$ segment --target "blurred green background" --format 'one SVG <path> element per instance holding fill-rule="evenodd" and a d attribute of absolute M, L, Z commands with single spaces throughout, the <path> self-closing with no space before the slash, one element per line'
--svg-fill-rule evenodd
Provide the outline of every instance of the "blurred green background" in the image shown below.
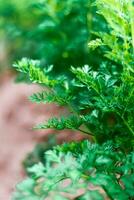
<path fill-rule="evenodd" d="M 98 20 L 92 7 L 92 0 L 48 0 L 20 0 L 22 1 L 14 0 L 0 0 L 0 28 L 1 64 L 0 63 L 1 68 L 11 66 L 13 62 L 23 57 L 28 57 L 34 59 L 40 59 L 45 66 L 52 64 L 55 66 L 55 71 L 59 73 L 67 68 L 72 65 L 75 66 L 81 66 L 85 64 L 100 63 L 100 56 L 98 51 L 97 59 L 94 59 L 94 55 L 91 54 L 89 55 L 88 43 L 92 37 L 92 33 L 90 31 L 92 26 L 92 31 L 100 28 L 104 29 L 104 23 L 100 23 L 100 19 Z"/>
<path fill-rule="evenodd" d="M 85 0 L 70 0 L 66 1 L 56 0 L 28 0 L 30 1 L 23 0 L 19 1 L 15 0 L 0 0 L 0 40 L 6 55 L 8 58 L 8 65 L 10 66 L 13 61 L 22 57 L 29 57 L 35 59 L 41 59 L 44 64 L 52 64 L 56 66 L 58 71 L 62 67 L 66 67 L 69 65 L 77 66 L 89 63 L 89 55 L 88 48 L 87 44 L 90 36 L 89 32 L 91 24 L 91 20 L 92 16 L 90 10 L 90 3 Z"/>

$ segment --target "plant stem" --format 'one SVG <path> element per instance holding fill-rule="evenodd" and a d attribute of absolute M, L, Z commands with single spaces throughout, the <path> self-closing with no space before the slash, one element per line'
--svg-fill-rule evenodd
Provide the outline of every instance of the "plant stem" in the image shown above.
<path fill-rule="evenodd" d="M 118 116 L 122 119 L 125 125 L 133 136 L 134 136 L 134 131 L 133 130 L 129 125 L 123 116 L 118 112 L 116 112 Z"/>
<path fill-rule="evenodd" d="M 79 128 L 77 130 L 84 133 L 89 135 L 94 136 L 93 134 L 85 131 Z"/>
<path fill-rule="evenodd" d="M 124 123 L 132 135 L 134 136 L 134 133 L 133 129 L 132 129 L 124 118 L 123 116 L 122 119 Z"/>

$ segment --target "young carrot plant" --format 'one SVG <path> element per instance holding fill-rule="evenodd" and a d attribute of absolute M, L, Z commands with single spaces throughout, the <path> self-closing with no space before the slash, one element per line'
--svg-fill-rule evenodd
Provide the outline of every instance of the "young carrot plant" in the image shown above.
<path fill-rule="evenodd" d="M 89 41 L 90 54 L 100 51 L 103 60 L 99 67 L 97 66 L 71 67 L 72 76 L 66 74 L 55 76 L 52 72 L 52 67 L 46 68 L 42 67 L 41 62 L 24 58 L 15 64 L 16 69 L 27 75 L 31 81 L 45 87 L 43 91 L 32 95 L 30 98 L 33 102 L 40 103 L 54 103 L 69 108 L 70 114 L 64 116 L 52 118 L 34 127 L 36 129 L 51 129 L 63 131 L 66 129 L 75 130 L 79 131 L 82 133 L 90 135 L 92 139 L 92 143 L 88 141 L 74 142 L 55 147 L 50 151 L 45 152 L 44 161 L 29 168 L 30 176 L 17 186 L 17 190 L 12 198 L 15 200 L 39 200 L 48 199 L 61 200 L 68 199 L 83 200 L 96 199 L 94 200 L 109 199 L 126 200 L 134 198 L 134 154 L 133 150 L 134 140 L 134 51 L 134 2 L 131 0 L 96 0 L 93 5 L 97 10 L 97 14 L 102 16 L 108 28 L 97 31 L 93 31 L 94 39 Z M 93 59 L 97 59 L 95 56 Z M 47 87 L 47 92 L 45 89 Z"/>

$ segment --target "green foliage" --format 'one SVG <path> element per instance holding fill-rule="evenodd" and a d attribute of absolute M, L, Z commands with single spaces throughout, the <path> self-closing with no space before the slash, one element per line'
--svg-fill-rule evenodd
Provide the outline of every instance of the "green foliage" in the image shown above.
<path fill-rule="evenodd" d="M 59 130 L 70 129 L 75 130 L 79 130 L 80 125 L 81 127 L 82 121 L 83 120 L 81 120 L 75 116 L 70 116 L 68 117 L 61 117 L 61 119 L 56 118 L 56 117 L 49 119 L 47 123 L 45 124 L 41 124 L 36 126 L 35 129 L 47 129 L 49 128 Z"/>
<path fill-rule="evenodd" d="M 134 182 L 134 174 L 132 175 L 131 173 L 134 169 L 134 155 L 130 154 L 126 156 L 125 154 L 119 151 L 109 142 L 106 143 L 101 146 L 96 144 L 92 144 L 87 141 L 84 141 L 80 143 L 76 143 L 64 144 L 64 145 L 55 147 L 53 150 L 50 150 L 45 153 L 46 164 L 41 163 L 37 164 L 27 170 L 33 175 L 21 183 L 17 187 L 18 191 L 14 195 L 14 199 L 17 200 L 25 199 L 28 200 L 32 199 L 39 200 L 47 199 L 48 197 L 53 200 L 76 199 L 82 200 L 91 199 L 101 200 L 105 198 L 123 200 L 131 199 L 134 197 L 134 193 L 132 189 Z M 70 196 L 67 194 L 70 193 Z"/>
<path fill-rule="evenodd" d="M 28 74 L 30 80 L 45 86 L 47 86 L 47 90 L 35 94 L 30 97 L 31 100 L 38 103 L 55 103 L 61 106 L 65 106 L 69 111 L 67 115 L 48 119 L 48 121 L 36 126 L 35 129 L 49 129 L 61 130 L 68 129 L 77 130 L 89 134 L 96 143 L 92 144 L 86 141 L 79 143 L 76 142 L 56 147 L 51 151 L 46 152 L 45 157 L 46 162 L 37 164 L 28 170 L 33 174 L 28 179 L 18 185 L 17 190 L 14 196 L 14 200 L 21 199 L 33 199 L 38 200 L 50 198 L 51 199 L 74 199 L 78 200 L 95 199 L 110 199 L 125 200 L 134 198 L 133 188 L 134 182 L 134 175 L 133 171 L 134 161 L 133 149 L 134 143 L 134 54 L 134 5 L 132 0 L 96 0 L 93 5 L 97 11 L 98 15 L 102 15 L 106 28 L 100 27 L 96 31 L 92 30 L 92 38 L 89 39 L 90 56 L 94 56 L 93 58 L 95 61 L 99 51 L 103 59 L 100 65 L 95 65 L 91 66 L 87 65 L 75 67 L 71 67 L 71 76 L 67 70 L 62 75 L 54 75 L 51 65 L 45 72 L 45 67 L 39 62 L 27 59 L 23 59 L 15 65 L 19 71 Z M 79 189 L 82 189 L 82 193 L 79 194 Z M 75 197 L 69 196 L 75 193 Z"/>
<path fill-rule="evenodd" d="M 111 73 L 105 71 L 101 72 L 97 72 L 93 71 L 86 67 L 87 68 L 79 69 L 81 68 L 75 69 L 73 67 L 73 71 L 83 87 L 82 93 L 85 89 L 86 98 L 84 101 L 78 98 L 79 103 L 77 103 L 79 110 L 87 110 L 87 114 L 83 116 L 87 125 L 91 131 L 98 135 L 104 136 L 108 139 L 110 137 L 114 139 L 114 137 L 119 136 L 123 141 L 124 136 L 126 139 L 126 134 L 128 139 L 130 134 L 130 141 L 134 136 L 133 122 L 132 115 L 134 107 L 134 82 L 132 81 L 133 77 L 133 73 L 130 73 L 130 71 L 125 71 L 120 74 L 116 75 L 112 75 Z M 105 140 L 102 138 L 103 142 Z"/>
<path fill-rule="evenodd" d="M 57 103 L 62 106 L 67 104 L 71 101 L 73 97 L 68 93 L 62 93 L 60 94 L 56 92 L 58 91 L 44 91 L 42 92 L 41 92 L 34 94 L 30 97 L 30 99 L 32 102 L 41 103 Z"/>
<path fill-rule="evenodd" d="M 127 69 L 130 65 L 130 67 L 134 66 L 133 60 L 134 58 L 134 10 L 133 1 L 131 0 L 130 1 L 126 0 L 117 0 L 119 1 L 114 0 L 110 1 L 102 0 L 97 0 L 96 3 L 95 3 L 98 9 L 98 13 L 104 17 L 107 22 L 109 31 L 107 32 L 109 33 L 103 32 L 95 33 L 101 38 L 102 44 L 103 45 L 107 47 L 105 51 L 105 56 L 117 63 L 127 67 Z"/>
<path fill-rule="evenodd" d="M 45 85 L 46 86 L 54 86 L 56 83 L 56 81 L 51 79 L 50 80 L 46 73 L 42 71 L 39 66 L 40 63 L 37 61 L 33 60 L 29 60 L 25 58 L 24 58 L 20 61 L 17 62 L 19 63 L 14 64 L 14 66 L 16 69 L 17 70 L 24 73 L 28 74 L 28 76 L 31 82 Z"/>
<path fill-rule="evenodd" d="M 125 68 L 120 72 L 115 64 L 111 66 L 104 62 L 96 72 L 91 68 L 86 65 L 82 68 L 72 68 L 71 70 L 74 75 L 73 80 L 68 77 L 61 76 L 55 77 L 50 76 L 51 71 L 47 73 L 40 68 L 36 65 L 36 61 L 24 59 L 21 61 L 14 65 L 18 70 L 28 74 L 31 81 L 35 83 L 39 83 L 49 87 L 48 91 L 44 91 L 33 95 L 29 98 L 34 102 L 41 103 L 56 103 L 61 106 L 67 106 L 70 111 L 70 116 L 67 120 L 66 117 L 61 117 L 61 119 L 54 118 L 36 127 L 43 129 L 50 128 L 59 130 L 68 129 L 80 130 L 91 135 L 100 143 L 105 141 L 111 139 L 118 143 L 130 148 L 133 146 L 134 130 L 133 122 L 134 122 L 132 113 L 134 109 L 134 82 L 133 78 L 134 72 L 129 68 Z"/>
<path fill-rule="evenodd" d="M 6 38 L 7 42 L 7 48 L 10 59 L 12 60 L 27 56 L 34 59 L 41 59 L 44 64 L 48 65 L 52 64 L 56 67 L 56 71 L 61 71 L 63 67 L 67 67 L 71 65 L 76 66 L 85 64 L 89 62 L 89 58 L 88 49 L 87 43 L 90 36 L 90 32 L 91 20 L 94 17 L 89 8 L 91 4 L 85 0 L 68 0 L 70 1 L 62 0 L 64 1 L 56 0 L 43 0 L 31 1 L 22 0 L 21 3 L 16 0 L 8 0 L 5 2 L 4 0 L 0 0 L 0 24 L 2 35 Z"/>

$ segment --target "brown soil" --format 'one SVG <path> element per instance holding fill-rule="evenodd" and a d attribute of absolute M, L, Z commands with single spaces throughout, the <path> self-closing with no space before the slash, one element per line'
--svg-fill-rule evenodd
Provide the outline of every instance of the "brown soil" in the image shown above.
<path fill-rule="evenodd" d="M 31 151 L 34 147 L 36 143 L 40 140 L 46 135 L 53 131 L 50 130 L 38 132 L 32 131 L 31 128 L 36 124 L 45 120 L 51 116 L 57 115 L 59 113 L 65 114 L 66 111 L 59 107 L 50 105 L 37 105 L 30 102 L 27 97 L 34 92 L 37 91 L 38 87 L 34 85 L 19 84 L 15 84 L 13 80 L 10 76 L 5 76 L 0 82 L 0 154 L 1 152 L 0 161 L 0 200 L 10 200 L 13 189 L 14 190 L 16 183 L 20 181 L 24 176 L 23 168 L 21 164 L 27 153 Z M 66 140 L 80 139 L 81 138 L 80 134 L 76 133 L 71 134 L 71 136 L 69 132 L 64 132 L 64 134 L 58 133 L 58 138 L 63 141 Z"/>

